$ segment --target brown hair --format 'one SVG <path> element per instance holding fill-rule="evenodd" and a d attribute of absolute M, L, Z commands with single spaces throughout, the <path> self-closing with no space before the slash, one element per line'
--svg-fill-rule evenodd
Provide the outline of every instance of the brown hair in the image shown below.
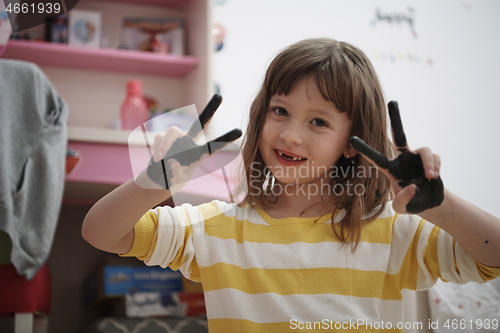
<path fill-rule="evenodd" d="M 389 158 L 393 157 L 393 150 L 387 134 L 386 110 L 381 86 L 371 63 L 363 52 L 350 44 L 326 38 L 304 40 L 289 46 L 275 57 L 268 69 L 262 86 L 250 108 L 249 122 L 244 139 L 242 153 L 248 192 L 242 204 L 254 204 L 265 208 L 267 200 L 264 194 L 260 189 L 263 181 L 265 164 L 258 148 L 266 114 L 271 97 L 276 94 L 288 94 L 296 81 L 306 76 L 313 77 L 317 86 L 325 100 L 333 102 L 340 112 L 346 112 L 352 123 L 352 135 L 358 136 L 369 145 Z M 361 183 L 365 191 L 363 195 L 350 195 L 346 192 L 332 198 L 327 204 L 332 207 L 332 228 L 337 237 L 345 243 L 350 243 L 354 252 L 360 241 L 363 224 L 375 219 L 383 210 L 392 193 L 389 180 L 379 171 L 379 177 L 358 177 L 349 171 L 346 178 L 336 178 L 331 180 L 332 184 L 346 185 L 348 181 L 354 186 Z M 358 170 L 358 166 L 370 171 L 371 163 L 358 154 L 347 161 L 342 155 L 337 164 L 338 168 L 352 167 Z M 334 213 L 340 209 L 345 209 L 345 214 L 335 228 Z M 366 218 L 377 206 L 381 206 L 376 213 Z M 251 181 L 257 181 L 260 187 L 251 186 Z"/>

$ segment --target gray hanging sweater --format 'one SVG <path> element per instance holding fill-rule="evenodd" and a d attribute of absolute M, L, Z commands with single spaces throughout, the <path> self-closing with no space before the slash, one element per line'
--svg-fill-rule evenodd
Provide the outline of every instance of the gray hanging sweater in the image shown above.
<path fill-rule="evenodd" d="M 66 104 L 59 96 L 43 72 L 35 64 L 19 61 L 0 59 L 0 229 L 9 235 L 12 244 L 11 259 L 19 274 L 25 275 L 27 279 L 31 279 L 48 257 L 51 248 L 61 206 L 64 183 L 65 157 L 67 142 L 66 126 L 67 112 Z"/>

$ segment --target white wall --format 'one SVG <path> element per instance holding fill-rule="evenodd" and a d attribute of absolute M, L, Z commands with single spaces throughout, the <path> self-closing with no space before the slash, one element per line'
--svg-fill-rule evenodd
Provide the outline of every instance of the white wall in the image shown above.
<path fill-rule="evenodd" d="M 500 92 L 500 0 L 459 1 L 455 0 L 388 1 L 294 0 L 215 0 L 214 21 L 223 24 L 226 29 L 224 47 L 214 55 L 214 81 L 220 85 L 224 101 L 211 126 L 218 132 L 244 125 L 249 106 L 263 78 L 267 65 L 282 48 L 303 38 L 328 36 L 349 42 L 361 48 L 371 59 L 379 75 L 388 100 L 398 100 L 409 144 L 413 148 L 428 146 L 442 157 L 442 179 L 449 189 L 496 216 L 500 216 L 500 207 L 496 187 L 500 184 L 498 148 L 500 141 L 500 107 L 497 101 Z M 413 8 L 414 29 L 407 24 L 394 25 L 374 21 L 377 8 L 383 13 L 400 13 L 411 14 L 409 7 Z"/>

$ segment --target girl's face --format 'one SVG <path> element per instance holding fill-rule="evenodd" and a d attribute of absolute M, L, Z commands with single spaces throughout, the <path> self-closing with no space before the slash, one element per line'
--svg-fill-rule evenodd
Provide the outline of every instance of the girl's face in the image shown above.
<path fill-rule="evenodd" d="M 259 148 L 264 161 L 278 181 L 287 184 L 304 184 L 314 182 L 328 184 L 332 168 L 343 153 L 346 157 L 348 153 L 348 139 L 350 134 L 352 123 L 349 119 L 347 113 L 341 113 L 332 102 L 325 100 L 318 89 L 313 77 L 306 77 L 296 82 L 288 95 L 275 95 L 271 97 L 262 132 Z"/>

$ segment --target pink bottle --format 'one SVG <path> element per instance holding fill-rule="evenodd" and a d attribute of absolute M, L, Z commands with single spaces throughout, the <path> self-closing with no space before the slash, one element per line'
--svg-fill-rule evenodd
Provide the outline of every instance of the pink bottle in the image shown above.
<path fill-rule="evenodd" d="M 143 86 L 142 81 L 138 80 L 129 80 L 127 83 L 127 94 L 125 99 L 122 104 L 120 112 L 121 128 L 127 130 L 132 130 L 141 125 L 145 123 L 148 119 L 149 110 L 148 109 L 147 104 L 142 94 L 143 92 Z"/>

